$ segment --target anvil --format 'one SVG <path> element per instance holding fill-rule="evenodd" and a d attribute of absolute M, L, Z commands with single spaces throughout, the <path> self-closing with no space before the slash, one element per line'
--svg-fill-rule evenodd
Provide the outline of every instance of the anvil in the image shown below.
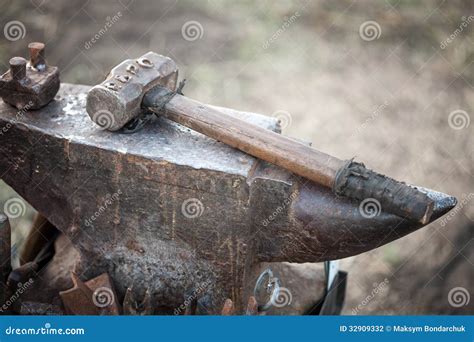
<path fill-rule="evenodd" d="M 422 225 L 376 208 L 366 213 L 358 201 L 336 197 L 330 190 L 163 118 L 155 118 L 141 130 L 132 134 L 115 133 L 103 130 L 91 121 L 85 110 L 86 86 L 63 84 L 55 101 L 41 110 L 20 112 L 3 102 L 0 106 L 0 176 L 69 239 L 80 255 L 75 266 L 75 272 L 93 277 L 106 272 L 110 275 L 121 299 L 129 285 L 143 294 L 149 288 L 155 306 L 172 309 L 180 306 L 187 294 L 199 292 L 199 312 L 219 313 L 227 297 L 232 299 L 238 312 L 242 312 L 255 283 L 256 273 L 263 262 L 318 262 L 352 256 L 378 247 L 419 229 Z M 279 131 L 278 121 L 266 116 L 220 108 L 225 112 L 270 130 Z M 456 204 L 455 198 L 432 190 L 423 189 L 435 202 L 433 221 L 447 212 Z"/>

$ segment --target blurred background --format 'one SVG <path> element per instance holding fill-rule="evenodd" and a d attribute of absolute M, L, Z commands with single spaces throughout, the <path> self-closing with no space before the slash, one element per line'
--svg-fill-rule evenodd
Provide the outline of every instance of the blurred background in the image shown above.
<path fill-rule="evenodd" d="M 458 197 L 459 205 L 449 220 L 438 221 L 406 237 L 367 253 L 343 260 L 340 267 L 350 272 L 344 314 L 474 314 L 474 242 L 474 90 L 474 4 L 473 0 L 301 1 L 141 1 L 137 0 L 95 1 L 1 0 L 0 14 L 3 31 L 0 41 L 0 67 L 2 72 L 7 70 L 9 57 L 27 55 L 27 44 L 32 41 L 46 41 L 48 62 L 61 68 L 61 81 L 92 85 L 103 80 L 109 69 L 124 59 L 136 57 L 152 49 L 177 61 L 182 77 L 187 79 L 186 94 L 203 102 L 274 116 L 281 120 L 284 134 L 312 142 L 315 147 L 342 159 L 357 158 L 373 169 L 409 183 L 425 186 Z M 16 246 L 20 246 L 28 230 L 34 212 L 30 207 L 26 215 L 13 220 Z M 0 204 L 16 195 L 6 184 L 0 183 Z M 449 298 L 460 287 L 467 301 L 461 306 L 452 304 Z"/>

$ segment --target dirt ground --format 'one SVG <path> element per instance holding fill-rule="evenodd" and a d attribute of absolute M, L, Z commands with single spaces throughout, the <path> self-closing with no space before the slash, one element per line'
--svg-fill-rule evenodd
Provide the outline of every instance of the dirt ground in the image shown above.
<path fill-rule="evenodd" d="M 92 84 L 102 80 L 109 69 L 123 59 L 136 57 L 152 49 L 177 61 L 182 76 L 189 80 L 184 93 L 203 102 L 276 116 L 282 120 L 285 134 L 312 142 L 316 148 L 344 159 L 355 157 L 370 167 L 398 179 L 444 192 L 457 197 L 460 203 L 449 221 L 438 221 L 406 237 L 367 253 L 343 260 L 342 267 L 350 272 L 344 314 L 474 314 L 474 299 L 459 308 L 449 304 L 450 290 L 461 287 L 474 296 L 474 199 L 474 72 L 474 3 L 470 1 L 337 1 L 201 1 L 62 1 L 33 0 L 29 1 L 2 2 L 2 24 L 17 19 L 25 25 L 25 38 L 14 41 L 1 39 L 0 52 L 1 69 L 5 70 L 9 56 L 24 54 L 27 42 L 37 40 L 48 42 L 49 63 L 60 67 L 64 82 Z M 4 200 L 9 194 L 5 189 L 0 199 Z"/>

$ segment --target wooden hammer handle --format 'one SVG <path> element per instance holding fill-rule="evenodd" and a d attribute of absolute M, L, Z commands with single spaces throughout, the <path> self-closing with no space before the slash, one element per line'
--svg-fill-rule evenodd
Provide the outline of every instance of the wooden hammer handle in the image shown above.
<path fill-rule="evenodd" d="M 270 130 L 253 125 L 179 94 L 175 94 L 171 100 L 167 103 L 164 110 L 159 111 L 159 114 L 171 120 L 256 157 L 284 168 L 327 187 L 332 187 L 337 171 L 343 166 L 345 162 Z M 153 111 L 155 105 L 168 90 L 157 86 L 154 90 L 148 92 L 143 99 L 142 106 L 147 107 Z"/>
<path fill-rule="evenodd" d="M 384 210 L 426 224 L 430 218 L 433 208 L 433 201 L 423 193 L 405 184 L 366 169 L 362 164 L 356 164 L 363 168 L 355 171 L 352 164 L 329 155 L 269 130 L 253 125 L 194 100 L 173 92 L 163 87 L 155 87 L 144 96 L 142 106 L 171 120 L 256 157 L 284 168 L 298 175 L 306 178 L 331 189 L 337 194 L 359 200 L 363 200 L 368 193 L 380 203 Z M 363 169 L 365 171 L 362 177 L 354 177 Z"/>

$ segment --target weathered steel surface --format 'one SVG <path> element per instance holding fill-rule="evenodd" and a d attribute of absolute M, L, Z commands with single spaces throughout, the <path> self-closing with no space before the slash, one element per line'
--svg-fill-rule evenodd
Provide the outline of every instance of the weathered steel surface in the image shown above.
<path fill-rule="evenodd" d="M 199 293 L 197 313 L 219 313 L 226 299 L 230 298 L 237 313 L 244 313 L 262 261 L 316 262 L 354 255 L 382 245 L 418 229 L 421 225 L 382 211 L 372 218 L 362 216 L 357 202 L 335 197 L 330 190 L 293 175 L 163 118 L 156 119 L 139 132 L 128 135 L 100 130 L 88 117 L 84 109 L 87 87 L 65 85 L 58 99 L 39 112 L 29 112 L 14 122 L 15 110 L 6 105 L 0 105 L 0 125 L 10 125 L 9 130 L 0 135 L 0 176 L 70 239 L 79 252 L 75 268 L 86 280 L 106 272 L 112 277 L 119 298 L 123 299 L 126 289 L 132 285 L 141 299 L 150 288 L 153 307 L 168 307 L 171 313 L 183 303 L 186 293 Z M 426 191 L 436 203 L 432 220 L 448 211 L 456 203 L 453 198 L 443 194 Z M 276 122 L 271 118 L 227 110 L 262 127 L 277 130 Z"/>
<path fill-rule="evenodd" d="M 29 64 L 23 57 L 14 57 L 9 61 L 10 69 L 0 77 L 0 96 L 6 102 L 21 110 L 39 109 L 49 103 L 55 96 L 60 86 L 59 73 L 59 69 L 54 66 L 48 66 L 45 59 L 45 47 L 43 43 L 35 42 L 28 45 L 30 56 Z M 18 115 L 22 115 L 19 111 Z"/>
<path fill-rule="evenodd" d="M 142 99 L 146 92 L 155 86 L 161 85 L 174 90 L 176 86 L 178 71 L 177 65 L 170 58 L 159 55 L 153 52 L 149 52 L 144 55 L 134 60 L 130 59 L 124 61 L 112 69 L 104 81 L 100 84 L 93 87 L 88 95 L 87 104 L 86 109 L 92 120 L 105 129 L 112 131 L 116 131 L 122 127 L 132 119 L 138 116 L 142 111 L 141 107 Z"/>

